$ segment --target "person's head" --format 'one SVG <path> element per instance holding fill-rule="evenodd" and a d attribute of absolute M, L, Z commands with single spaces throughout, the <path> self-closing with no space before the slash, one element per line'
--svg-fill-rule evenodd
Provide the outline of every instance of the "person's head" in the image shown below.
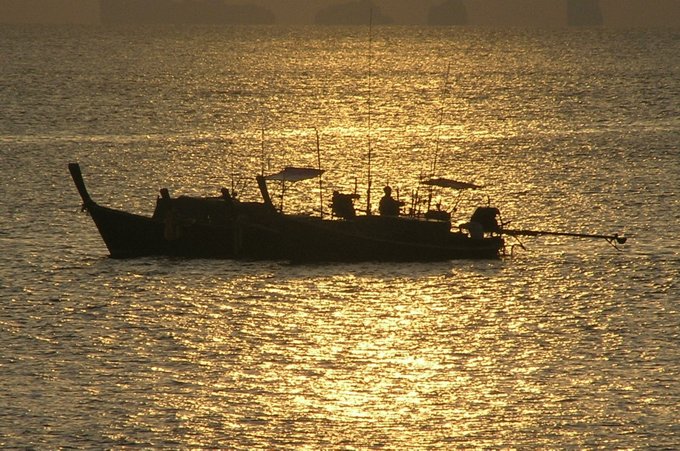
<path fill-rule="evenodd" d="M 385 186 L 383 190 L 384 190 L 385 195 L 390 196 L 392 191 L 392 190 L 390 186 Z"/>

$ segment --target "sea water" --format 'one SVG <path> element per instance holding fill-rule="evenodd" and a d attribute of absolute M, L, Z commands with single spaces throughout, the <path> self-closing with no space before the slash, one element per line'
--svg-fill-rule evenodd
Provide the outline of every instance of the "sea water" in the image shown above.
<path fill-rule="evenodd" d="M 552 30 L 386 27 L 363 28 L 191 27 L 5 27 L 0 29 L 0 442 L 2 448 L 172 448 L 215 447 L 232 449 L 579 448 L 676 448 L 680 446 L 680 109 L 680 33 L 662 30 L 560 29 Z M 466 221 L 476 205 L 496 205 L 513 228 L 627 235 L 630 241 L 617 249 L 604 241 L 555 237 L 508 239 L 508 256 L 498 260 L 407 264 L 291 265 L 284 262 L 244 262 L 158 258 L 112 260 L 69 178 L 67 163 L 79 161 L 92 196 L 101 204 L 150 215 L 159 189 L 166 186 L 173 195 L 217 195 L 221 186 L 236 190 L 245 201 L 259 199 L 253 176 L 289 165 L 325 168 L 323 179 L 286 186 L 285 196 L 273 185 L 275 203 L 289 213 L 327 213 L 331 191 L 359 192 L 358 208 L 366 210 L 369 154 L 373 210 L 384 186 L 389 184 L 410 207 L 421 176 L 437 174 L 485 186 L 483 190 L 433 193 L 442 208 L 453 209 L 453 226 Z"/>

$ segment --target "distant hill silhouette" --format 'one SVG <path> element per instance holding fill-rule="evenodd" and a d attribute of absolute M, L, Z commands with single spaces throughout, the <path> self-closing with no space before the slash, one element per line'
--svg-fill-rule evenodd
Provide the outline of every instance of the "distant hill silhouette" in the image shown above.
<path fill-rule="evenodd" d="M 275 22 L 275 16 L 270 10 L 253 4 L 226 4 L 221 0 L 182 0 L 178 1 L 158 0 L 100 0 L 101 23 L 133 23 L 150 24 L 159 23 L 182 24 L 271 24 Z"/>
<path fill-rule="evenodd" d="M 468 25 L 468 16 L 466 7 L 462 0 L 447 0 L 439 5 L 432 6 L 429 10 L 427 20 L 428 25 Z"/>
<path fill-rule="evenodd" d="M 599 0 L 568 0 L 567 7 L 567 23 L 571 26 L 602 26 L 604 21 L 602 12 L 600 7 Z"/>
<path fill-rule="evenodd" d="M 0 23 L 90 24 L 103 23 L 202 23 L 213 24 L 236 23 L 249 24 L 276 23 L 302 25 L 317 23 L 354 24 L 361 26 L 368 23 L 368 10 L 373 9 L 374 23 L 393 23 L 407 25 L 448 25 L 536 27 L 599 26 L 621 28 L 680 28 L 680 0 L 0 0 Z"/>
<path fill-rule="evenodd" d="M 372 20 L 374 24 L 390 24 L 394 22 L 390 17 L 383 15 L 379 7 L 375 6 L 371 0 L 358 0 L 342 3 L 334 4 L 320 10 L 315 17 L 315 23 L 325 25 L 367 25 L 372 12 Z"/>

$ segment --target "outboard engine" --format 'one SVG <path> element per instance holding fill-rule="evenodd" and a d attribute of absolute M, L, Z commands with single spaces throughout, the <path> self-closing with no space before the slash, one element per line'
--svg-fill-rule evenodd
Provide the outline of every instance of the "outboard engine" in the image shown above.
<path fill-rule="evenodd" d="M 356 214 L 354 205 L 354 201 L 360 197 L 356 194 L 344 194 L 334 190 L 331 204 L 333 215 L 345 219 L 351 219 L 356 217 Z"/>
<path fill-rule="evenodd" d="M 480 225 L 484 233 L 500 233 L 501 229 L 497 218 L 500 216 L 500 211 L 494 207 L 478 207 L 471 216 L 470 223 L 475 223 Z"/>

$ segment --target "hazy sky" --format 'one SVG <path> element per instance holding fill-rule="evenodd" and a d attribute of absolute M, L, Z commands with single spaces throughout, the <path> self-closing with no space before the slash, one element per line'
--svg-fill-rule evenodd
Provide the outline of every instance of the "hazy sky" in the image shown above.
<path fill-rule="evenodd" d="M 469 22 L 473 25 L 496 25 L 561 26 L 565 25 L 566 0 L 462 0 L 468 11 Z M 0 23 L 99 23 L 99 11 L 98 0 L 0 0 Z M 621 27 L 651 26 L 680 27 L 680 0 L 600 0 L 605 25 Z M 226 0 L 227 3 L 237 4 L 250 3 L 267 7 L 273 11 L 279 23 L 310 23 L 319 9 L 333 3 L 343 3 L 351 0 Z M 396 23 L 411 23 L 424 22 L 430 5 L 440 4 L 443 0 L 373 0 L 383 13 L 393 18 Z"/>

